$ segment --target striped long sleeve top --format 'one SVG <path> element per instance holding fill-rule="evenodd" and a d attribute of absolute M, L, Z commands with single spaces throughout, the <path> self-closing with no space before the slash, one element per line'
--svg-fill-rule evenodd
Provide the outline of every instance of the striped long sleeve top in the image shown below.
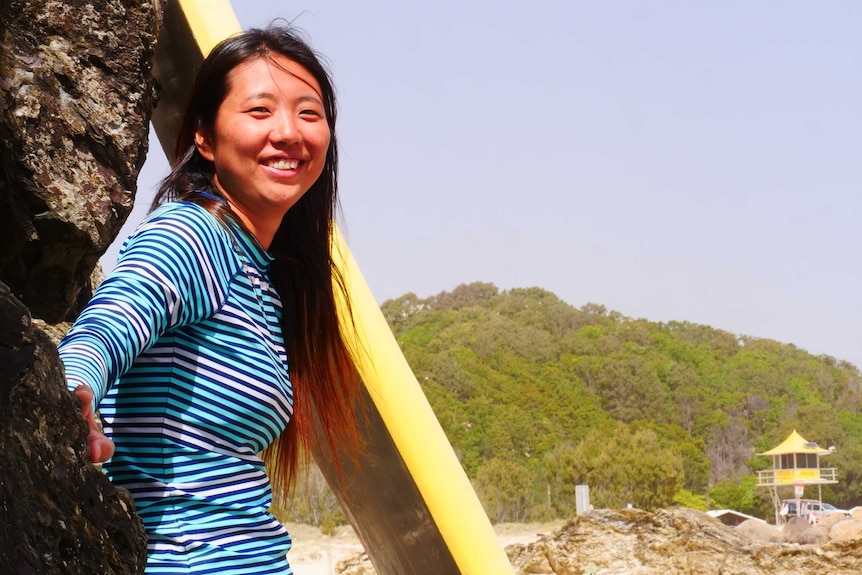
<path fill-rule="evenodd" d="M 116 453 L 104 467 L 112 482 L 131 491 L 148 534 L 148 574 L 200 574 L 255 575 L 292 573 L 285 557 L 292 541 L 284 528 L 269 512 L 271 490 L 259 453 L 283 431 L 292 414 L 293 399 L 281 329 L 281 301 L 267 279 L 271 256 L 236 225 L 228 229 L 200 206 L 187 202 L 175 202 L 156 208 L 126 242 L 114 271 L 105 280 L 59 346 L 70 390 L 83 383 L 93 388 L 107 434 L 115 443 Z"/>

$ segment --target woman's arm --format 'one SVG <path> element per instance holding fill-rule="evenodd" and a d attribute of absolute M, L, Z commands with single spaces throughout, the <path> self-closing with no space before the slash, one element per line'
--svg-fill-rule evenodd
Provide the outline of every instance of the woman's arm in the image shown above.
<path fill-rule="evenodd" d="M 198 206 L 190 204 L 174 204 L 156 210 L 127 241 L 115 269 L 98 288 L 94 295 L 59 346 L 60 355 L 65 367 L 69 389 L 85 402 L 84 413 L 90 424 L 90 449 L 93 460 L 105 460 L 102 456 L 112 450 L 96 424 L 94 413 L 98 404 L 116 380 L 131 367 L 136 358 L 168 330 L 200 321 L 212 315 L 224 303 L 230 281 L 238 268 L 229 236 L 211 215 Z"/>

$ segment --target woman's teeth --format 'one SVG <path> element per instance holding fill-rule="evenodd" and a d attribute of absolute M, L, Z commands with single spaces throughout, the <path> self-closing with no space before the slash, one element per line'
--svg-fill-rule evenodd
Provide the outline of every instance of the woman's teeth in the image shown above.
<path fill-rule="evenodd" d="M 296 169 L 299 164 L 299 160 L 288 160 L 280 159 L 268 163 L 268 166 L 272 168 L 281 170 Z"/>

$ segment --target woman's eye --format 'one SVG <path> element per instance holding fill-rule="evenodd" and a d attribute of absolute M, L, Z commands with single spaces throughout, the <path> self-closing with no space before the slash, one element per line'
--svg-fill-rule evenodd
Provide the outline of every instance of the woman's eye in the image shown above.
<path fill-rule="evenodd" d="M 318 111 L 313 109 L 308 109 L 306 110 L 302 110 L 299 112 L 300 116 L 307 118 L 321 118 L 322 114 Z"/>

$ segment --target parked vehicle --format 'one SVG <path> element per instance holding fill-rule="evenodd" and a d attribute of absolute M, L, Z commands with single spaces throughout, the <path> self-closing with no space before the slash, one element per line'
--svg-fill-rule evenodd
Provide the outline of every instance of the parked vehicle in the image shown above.
<path fill-rule="evenodd" d="M 849 511 L 837 508 L 833 505 L 816 500 L 808 499 L 790 499 L 782 501 L 784 502 L 779 514 L 787 519 L 798 516 L 805 518 L 810 524 L 815 524 L 824 518 L 837 513 L 850 517 Z M 797 501 L 799 501 L 800 510 L 797 513 Z"/>

